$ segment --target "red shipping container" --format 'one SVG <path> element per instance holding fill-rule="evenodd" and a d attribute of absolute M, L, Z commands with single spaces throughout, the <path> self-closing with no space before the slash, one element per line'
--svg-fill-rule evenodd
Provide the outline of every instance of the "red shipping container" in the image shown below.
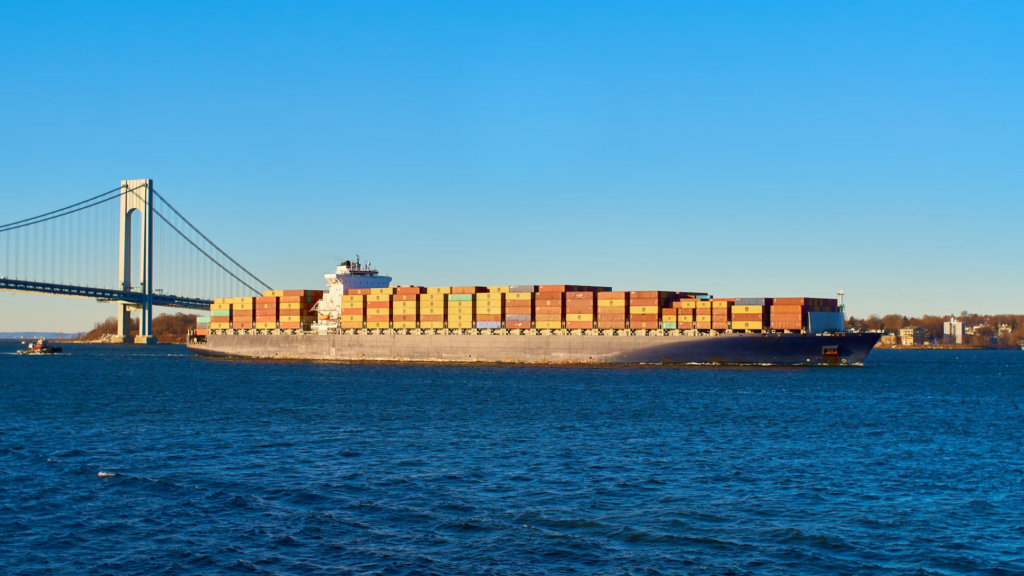
<path fill-rule="evenodd" d="M 692 320 L 695 316 L 695 309 L 685 309 L 679 308 L 681 309 L 675 309 L 678 317 L 681 321 L 683 318 Z"/>
<path fill-rule="evenodd" d="M 602 292 L 597 294 L 597 300 L 629 300 L 629 293 L 620 291 L 614 292 L 608 291 L 610 292 Z"/>
<path fill-rule="evenodd" d="M 661 301 L 656 298 L 636 298 L 631 296 L 629 302 L 629 306 L 647 306 L 656 307 L 660 305 Z"/>
<path fill-rule="evenodd" d="M 740 322 L 761 322 L 764 320 L 765 316 L 761 314 L 755 313 L 753 314 L 734 314 L 732 317 L 733 321 Z"/>
<path fill-rule="evenodd" d="M 795 322 L 799 323 L 803 321 L 805 315 L 801 314 L 782 314 L 773 312 L 771 315 L 771 320 L 773 323 L 777 321 L 784 322 Z"/>
<path fill-rule="evenodd" d="M 574 291 L 570 292 L 567 292 L 565 296 L 567 300 L 580 300 L 591 301 L 595 300 L 596 296 L 596 292 L 582 291 Z"/>
<path fill-rule="evenodd" d="M 701 330 L 708 330 L 712 329 L 712 323 L 710 322 L 696 322 L 696 329 Z"/>
<path fill-rule="evenodd" d="M 789 298 L 774 298 L 774 304 L 786 306 L 794 305 L 801 306 L 814 304 L 814 298 L 800 297 L 791 297 Z"/>
<path fill-rule="evenodd" d="M 366 305 L 367 309 L 391 309 L 391 301 L 373 301 L 371 302 L 367 302 Z"/>
<path fill-rule="evenodd" d="M 476 320 L 482 322 L 500 322 L 503 318 L 501 314 L 477 314 L 475 318 Z"/>
<path fill-rule="evenodd" d="M 415 322 L 417 319 L 417 315 L 413 314 L 411 315 L 394 315 L 392 319 L 396 322 Z"/>
<path fill-rule="evenodd" d="M 453 294 L 466 294 L 487 293 L 488 291 L 486 287 L 472 286 L 458 286 L 456 287 L 452 287 L 451 292 Z"/>
<path fill-rule="evenodd" d="M 443 322 L 445 319 L 445 315 L 420 315 L 420 322 Z"/>
<path fill-rule="evenodd" d="M 565 318 L 560 314 L 542 314 L 538 313 L 535 317 L 536 322 L 555 322 L 563 320 Z"/>
<path fill-rule="evenodd" d="M 625 322 L 627 314 L 623 313 L 598 313 L 598 321 L 600 322 L 604 321 Z"/>
<path fill-rule="evenodd" d="M 800 313 L 804 312 L 807 308 L 806 306 L 798 305 L 773 305 L 771 309 L 772 314 L 779 313 Z"/>
<path fill-rule="evenodd" d="M 604 321 L 598 320 L 598 329 L 625 329 L 626 326 L 625 321 Z"/>
<path fill-rule="evenodd" d="M 677 314 L 677 309 L 673 308 L 664 308 L 661 312 L 662 316 L 676 316 Z"/>
<path fill-rule="evenodd" d="M 720 322 L 712 321 L 712 329 L 717 330 L 725 330 L 729 328 L 729 324 L 728 321 L 724 321 Z"/>
<path fill-rule="evenodd" d="M 537 291 L 540 293 L 563 293 L 568 292 L 575 287 L 574 286 L 568 285 L 540 285 Z"/>
<path fill-rule="evenodd" d="M 630 326 L 631 329 L 660 329 L 659 322 L 655 321 L 632 321 L 631 319 Z"/>
<path fill-rule="evenodd" d="M 566 328 L 571 330 L 580 329 L 594 329 L 594 322 L 590 321 L 566 321 Z"/>
<path fill-rule="evenodd" d="M 677 324 L 677 329 L 684 330 L 688 330 L 693 329 L 693 322 L 691 321 L 684 322 L 682 321 L 678 321 Z"/>
<path fill-rule="evenodd" d="M 505 325 L 507 329 L 528 329 L 532 328 L 532 322 L 528 321 L 510 322 L 506 321 Z"/>
<path fill-rule="evenodd" d="M 660 291 L 630 291 L 629 294 L 630 299 L 654 299 L 656 300 L 668 293 Z"/>
<path fill-rule="evenodd" d="M 209 331 L 208 329 L 195 329 L 193 333 L 197 336 L 204 336 L 208 335 Z"/>
<path fill-rule="evenodd" d="M 629 317 L 630 321 L 655 321 L 655 322 L 659 320 L 659 314 L 631 314 Z"/>

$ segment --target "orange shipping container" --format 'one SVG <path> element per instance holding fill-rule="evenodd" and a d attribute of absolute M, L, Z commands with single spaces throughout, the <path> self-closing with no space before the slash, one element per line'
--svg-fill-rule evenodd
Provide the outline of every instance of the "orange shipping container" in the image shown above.
<path fill-rule="evenodd" d="M 575 291 L 571 292 L 567 292 L 565 296 L 567 300 L 576 300 L 591 301 L 595 300 L 596 294 L 595 292 L 583 291 Z"/>
<path fill-rule="evenodd" d="M 410 315 L 393 315 L 393 321 L 398 322 L 415 322 L 417 319 L 417 315 L 414 314 Z"/>
<path fill-rule="evenodd" d="M 397 295 L 416 295 L 420 294 L 425 293 L 425 288 L 416 286 L 406 286 L 404 287 L 399 287 L 395 290 Z"/>
<path fill-rule="evenodd" d="M 502 321 L 502 314 L 476 314 L 476 320 L 482 322 L 498 322 Z"/>
<path fill-rule="evenodd" d="M 598 320 L 598 329 L 625 329 L 625 321 L 606 321 Z"/>
<path fill-rule="evenodd" d="M 629 317 L 631 323 L 637 321 L 635 322 L 640 322 L 644 321 L 649 322 L 656 322 L 660 319 L 657 314 L 631 314 Z"/>
<path fill-rule="evenodd" d="M 488 293 L 486 287 L 474 286 L 459 286 L 455 287 L 452 287 L 451 292 L 453 294 L 465 294 Z"/>
<path fill-rule="evenodd" d="M 506 329 L 529 329 L 532 327 L 532 323 L 528 321 L 523 322 L 506 322 Z"/>
<path fill-rule="evenodd" d="M 418 301 L 418 294 L 415 293 L 411 294 L 403 294 L 400 292 L 392 296 L 392 301 Z"/>
<path fill-rule="evenodd" d="M 548 322 L 561 321 L 564 317 L 560 314 L 542 314 L 538 313 L 535 317 L 535 320 L 539 322 Z"/>
<path fill-rule="evenodd" d="M 598 321 L 601 322 L 605 321 L 622 322 L 624 323 L 626 319 L 626 313 L 598 313 Z"/>
<path fill-rule="evenodd" d="M 365 303 L 368 309 L 390 309 L 391 305 L 391 301 L 373 301 Z"/>
<path fill-rule="evenodd" d="M 628 299 L 629 297 L 627 292 L 602 292 L 597 294 L 597 300 L 621 300 Z"/>
<path fill-rule="evenodd" d="M 631 319 L 630 326 L 631 329 L 659 329 L 660 327 L 658 321 L 632 321 Z"/>
<path fill-rule="evenodd" d="M 443 314 L 427 314 L 425 315 L 420 315 L 420 322 L 443 322 L 445 318 Z"/>

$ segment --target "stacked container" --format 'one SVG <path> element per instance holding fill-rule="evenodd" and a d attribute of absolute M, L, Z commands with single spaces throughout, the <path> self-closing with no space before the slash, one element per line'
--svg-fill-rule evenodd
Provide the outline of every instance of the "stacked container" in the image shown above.
<path fill-rule="evenodd" d="M 278 324 L 280 329 L 303 330 L 308 330 L 314 318 L 312 308 L 323 296 L 323 290 L 283 290 L 278 298 L 278 313 L 279 317 Z"/>
<path fill-rule="evenodd" d="M 426 290 L 422 287 L 410 286 L 397 287 L 393 299 L 393 328 L 398 329 L 414 329 L 418 327 L 419 315 L 419 296 Z"/>
<path fill-rule="evenodd" d="M 668 330 L 677 330 L 678 309 L 673 307 L 671 308 L 663 308 L 661 314 L 662 328 Z"/>
<path fill-rule="evenodd" d="M 419 315 L 420 313 L 419 326 L 422 329 L 444 329 L 445 323 L 447 312 L 447 296 L 451 294 L 451 287 L 427 287 L 425 293 L 419 294 Z"/>
<path fill-rule="evenodd" d="M 695 318 L 696 329 L 701 330 L 712 330 L 712 302 L 708 299 L 700 299 L 696 301 Z"/>
<path fill-rule="evenodd" d="M 769 317 L 769 309 L 774 299 L 768 298 L 737 298 L 732 309 L 731 326 L 733 330 L 743 330 L 760 331 L 766 329 L 770 326 Z"/>
<path fill-rule="evenodd" d="M 254 328 L 254 298 L 250 297 L 237 297 L 228 299 L 232 306 L 232 328 L 238 330 L 246 330 Z"/>
<path fill-rule="evenodd" d="M 620 291 L 614 292 L 610 291 L 597 294 L 597 321 L 599 329 L 625 329 L 627 316 L 629 311 L 628 307 L 629 301 L 629 293 Z"/>
<path fill-rule="evenodd" d="M 597 291 L 580 290 L 565 292 L 565 312 L 566 328 L 572 330 L 588 330 L 594 328 L 597 315 Z"/>
<path fill-rule="evenodd" d="M 226 330 L 231 328 L 232 313 L 232 305 L 229 298 L 217 298 L 211 306 L 210 317 L 211 315 L 210 329 L 215 330 Z"/>
<path fill-rule="evenodd" d="M 390 288 L 371 288 L 369 293 L 366 297 L 366 328 L 371 329 L 387 329 L 391 328 L 392 307 L 392 298 L 396 289 Z"/>
<path fill-rule="evenodd" d="M 677 293 L 658 291 L 634 291 L 629 293 L 629 329 L 660 329 L 660 316 L 664 307 L 671 306 L 671 302 L 679 297 Z"/>
<path fill-rule="evenodd" d="M 565 294 L 576 287 L 565 285 L 543 285 L 538 287 L 538 291 L 535 296 L 535 328 L 540 329 L 562 329 L 566 318 L 566 309 Z"/>
<path fill-rule="evenodd" d="M 809 298 L 800 297 L 796 298 L 775 298 L 770 309 L 770 325 L 773 330 L 801 330 L 807 327 L 809 312 L 836 312 L 837 300 L 831 299 Z"/>
<path fill-rule="evenodd" d="M 262 330 L 272 330 L 278 328 L 279 310 L 279 297 L 273 294 L 275 291 L 265 291 L 263 296 L 254 298 L 254 328 Z"/>
<path fill-rule="evenodd" d="M 487 287 L 487 293 L 476 293 L 475 327 L 479 329 L 501 329 L 505 311 L 505 297 L 508 287 Z"/>
<path fill-rule="evenodd" d="M 197 316 L 196 320 L 197 324 L 195 329 L 194 334 L 198 336 L 205 336 L 209 334 L 209 330 L 211 318 L 211 316 Z"/>
<path fill-rule="evenodd" d="M 509 286 L 509 291 L 505 296 L 505 328 L 510 329 L 532 329 L 535 311 L 535 294 L 538 286 L 526 285 Z"/>
<path fill-rule="evenodd" d="M 480 293 L 486 293 L 486 288 L 473 286 L 460 286 L 451 288 L 452 293 L 448 295 L 447 302 L 448 306 L 447 315 L 447 329 L 471 329 L 474 327 L 475 301 L 475 296 Z"/>
<path fill-rule="evenodd" d="M 695 328 L 696 320 L 696 311 L 698 300 L 694 298 L 685 298 L 673 303 L 676 313 L 676 329 L 683 330 L 690 330 Z"/>
<path fill-rule="evenodd" d="M 367 297 L 370 291 L 369 287 L 361 289 L 350 289 L 342 296 L 341 303 L 340 329 L 361 329 L 365 327 L 367 308 Z"/>
<path fill-rule="evenodd" d="M 711 328 L 714 330 L 726 330 L 730 328 L 731 314 L 731 310 L 735 300 L 731 298 L 711 298 L 712 308 L 712 324 Z"/>

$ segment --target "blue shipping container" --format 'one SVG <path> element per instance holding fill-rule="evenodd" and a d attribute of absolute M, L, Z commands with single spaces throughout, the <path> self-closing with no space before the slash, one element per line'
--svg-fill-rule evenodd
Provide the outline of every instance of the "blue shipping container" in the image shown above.
<path fill-rule="evenodd" d="M 771 305 L 773 299 L 769 298 L 737 298 L 734 305 L 745 306 L 758 306 Z"/>
<path fill-rule="evenodd" d="M 516 285 L 514 286 L 510 286 L 509 291 L 512 292 L 516 292 L 533 293 L 537 292 L 538 286 L 534 285 L 530 286 L 526 285 Z"/>
<path fill-rule="evenodd" d="M 501 322 L 495 321 L 488 321 L 486 322 L 476 322 L 476 328 L 481 329 L 501 329 Z"/>

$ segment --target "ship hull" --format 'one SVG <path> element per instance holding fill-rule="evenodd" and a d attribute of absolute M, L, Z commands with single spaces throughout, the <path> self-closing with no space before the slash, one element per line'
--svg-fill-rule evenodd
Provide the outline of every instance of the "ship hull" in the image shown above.
<path fill-rule="evenodd" d="M 880 337 L 876 334 L 809 335 L 803 334 L 751 334 L 729 333 L 712 336 L 693 336 L 617 335 L 613 336 L 480 334 L 476 335 L 426 334 L 256 335 L 210 335 L 204 344 L 189 344 L 189 349 L 198 355 L 243 358 L 399 362 L 485 362 L 551 364 L 708 364 L 731 365 L 861 365 Z"/>

